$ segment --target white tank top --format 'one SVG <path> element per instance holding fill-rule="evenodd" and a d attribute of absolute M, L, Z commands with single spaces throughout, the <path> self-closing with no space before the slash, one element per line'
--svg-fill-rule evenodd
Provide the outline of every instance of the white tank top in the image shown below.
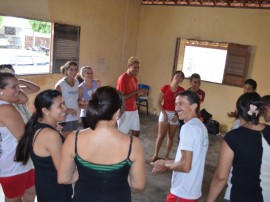
<path fill-rule="evenodd" d="M 67 108 L 71 108 L 75 109 L 78 113 L 78 105 L 79 87 L 79 83 L 77 79 L 75 79 L 75 83 L 73 87 L 68 84 L 65 80 L 65 78 L 63 78 L 57 82 L 55 86 L 55 87 L 59 85 L 60 85 L 63 98 L 64 98 L 65 104 Z M 69 114 L 67 114 L 66 118 L 66 122 L 73 121 L 74 121 L 78 120 L 78 116 L 73 116 Z"/>
<path fill-rule="evenodd" d="M 18 142 L 16 138 L 10 132 L 7 127 L 1 127 L 0 125 L 0 177 L 7 177 L 16 175 L 24 173 L 28 171 L 33 168 L 32 162 L 30 159 L 25 166 L 22 163 L 16 162 L 14 160 L 16 149 Z M 0 101 L 0 105 L 6 104 L 10 104 L 6 102 L 1 100 Z"/>

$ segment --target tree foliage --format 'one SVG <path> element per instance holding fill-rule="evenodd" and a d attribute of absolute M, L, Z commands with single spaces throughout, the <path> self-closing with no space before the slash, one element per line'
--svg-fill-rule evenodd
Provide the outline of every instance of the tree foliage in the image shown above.
<path fill-rule="evenodd" d="M 51 32 L 51 24 L 47 22 L 45 22 L 34 20 L 29 20 L 31 27 L 32 25 L 32 30 L 35 32 L 43 33 L 48 34 Z"/>
<path fill-rule="evenodd" d="M 0 29 L 2 27 L 2 23 L 3 23 L 4 16 L 0 16 Z"/>

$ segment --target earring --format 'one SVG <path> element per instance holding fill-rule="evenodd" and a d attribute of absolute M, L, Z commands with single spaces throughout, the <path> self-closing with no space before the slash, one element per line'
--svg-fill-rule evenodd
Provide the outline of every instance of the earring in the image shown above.
<path fill-rule="evenodd" d="M 3 92 L 1 90 L 0 95 L 3 95 Z"/>

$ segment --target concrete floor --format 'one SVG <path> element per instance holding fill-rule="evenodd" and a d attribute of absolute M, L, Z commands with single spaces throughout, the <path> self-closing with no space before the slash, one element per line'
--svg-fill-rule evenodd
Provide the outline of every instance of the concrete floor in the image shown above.
<path fill-rule="evenodd" d="M 144 113 L 140 113 L 141 131 L 140 135 L 140 139 L 145 149 L 147 177 L 147 185 L 144 193 L 133 193 L 132 200 L 134 202 L 162 202 L 166 201 L 166 197 L 170 190 L 171 172 L 167 172 L 160 174 L 152 174 L 151 171 L 152 168 L 149 163 L 149 158 L 153 155 L 155 142 L 157 135 L 158 122 L 158 118 L 151 115 L 147 115 Z M 198 202 L 205 202 L 209 189 L 211 181 L 218 159 L 219 150 L 222 137 L 218 136 L 209 135 L 209 147 L 206 159 L 206 164 L 203 183 L 202 192 L 202 196 Z M 176 135 L 175 133 L 175 139 L 173 147 L 170 156 L 173 159 L 176 153 L 177 146 L 178 142 L 178 130 Z M 165 154 L 165 146 L 166 142 L 165 140 L 161 149 L 159 156 L 164 158 Z M 219 198 L 215 202 L 223 202 L 224 193 L 221 193 Z"/>

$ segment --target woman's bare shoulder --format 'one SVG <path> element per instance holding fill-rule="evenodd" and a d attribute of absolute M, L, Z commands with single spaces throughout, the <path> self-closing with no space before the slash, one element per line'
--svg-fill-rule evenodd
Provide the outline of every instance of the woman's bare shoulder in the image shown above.
<path fill-rule="evenodd" d="M 18 111 L 13 104 L 6 103 L 8 104 L 4 104 L 0 105 L 0 112 L 1 110 L 0 116 L 3 116 L 4 117 L 8 115 L 11 116 L 20 114 L 19 113 Z"/>

